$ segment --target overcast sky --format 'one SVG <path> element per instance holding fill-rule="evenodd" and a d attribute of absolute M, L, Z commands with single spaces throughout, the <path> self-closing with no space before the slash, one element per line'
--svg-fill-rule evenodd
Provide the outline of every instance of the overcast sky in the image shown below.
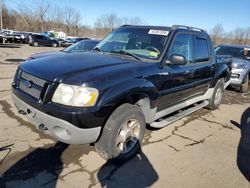
<path fill-rule="evenodd" d="M 124 17 L 140 17 L 147 25 L 159 25 L 170 26 L 174 24 L 181 24 L 199 27 L 209 30 L 218 23 L 223 25 L 225 31 L 229 31 L 239 27 L 245 28 L 250 26 L 250 0 L 178 0 L 46 0 L 52 4 L 54 4 L 63 7 L 68 6 L 79 10 L 82 15 L 83 24 L 92 26 L 98 16 L 108 13 L 115 13 L 119 16 Z M 5 4 L 10 7 L 15 8 L 24 4 L 31 6 L 34 2 L 40 0 L 4 0 Z"/>

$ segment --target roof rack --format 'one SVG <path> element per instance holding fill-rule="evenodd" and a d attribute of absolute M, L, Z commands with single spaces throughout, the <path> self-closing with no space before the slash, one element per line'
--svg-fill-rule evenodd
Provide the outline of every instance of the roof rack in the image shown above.
<path fill-rule="evenodd" d="M 184 29 L 196 31 L 205 32 L 206 34 L 206 31 L 202 29 L 194 27 L 187 26 L 183 25 L 174 25 L 170 28 L 175 29 Z"/>

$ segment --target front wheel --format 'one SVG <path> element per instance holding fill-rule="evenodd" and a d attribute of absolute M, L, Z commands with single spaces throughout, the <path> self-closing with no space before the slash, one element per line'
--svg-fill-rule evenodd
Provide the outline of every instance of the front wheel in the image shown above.
<path fill-rule="evenodd" d="M 144 134 L 146 125 L 144 116 L 139 107 L 134 105 L 125 103 L 117 108 L 111 115 L 107 121 L 103 129 L 101 137 L 95 145 L 95 147 L 100 156 L 107 160 L 110 160 L 115 163 L 123 163 L 127 161 L 136 155 L 140 149 L 140 146 L 143 139 Z"/>
<path fill-rule="evenodd" d="M 221 102 L 223 98 L 224 92 L 224 81 L 225 80 L 222 79 L 218 80 L 218 81 L 215 87 L 214 86 L 214 91 L 212 96 L 209 100 L 209 103 L 208 108 L 212 110 L 214 110 L 218 108 L 221 103 Z"/>

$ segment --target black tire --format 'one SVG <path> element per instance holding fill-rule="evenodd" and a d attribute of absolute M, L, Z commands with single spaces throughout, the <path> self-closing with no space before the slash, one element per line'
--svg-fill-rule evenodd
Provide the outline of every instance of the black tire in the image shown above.
<path fill-rule="evenodd" d="M 112 162 L 117 164 L 121 164 L 127 161 L 136 155 L 140 149 L 141 142 L 142 142 L 145 130 L 146 125 L 144 116 L 139 107 L 131 104 L 125 103 L 117 108 L 111 115 L 107 121 L 103 129 L 100 139 L 96 142 L 95 147 L 100 156 L 106 160 L 110 160 Z M 138 136 L 136 140 L 133 144 L 131 148 L 128 152 L 122 152 L 118 147 L 121 145 L 118 145 L 117 141 L 122 131 L 125 124 L 131 120 L 136 120 L 137 121 L 139 125 L 136 129 L 139 131 Z M 131 135 L 130 138 L 132 138 Z M 127 125 L 129 128 L 128 124 Z"/>
<path fill-rule="evenodd" d="M 35 47 L 37 47 L 39 45 L 38 42 L 34 42 L 31 44 Z"/>
<path fill-rule="evenodd" d="M 221 103 L 222 99 L 223 99 L 224 89 L 224 79 L 222 79 L 218 80 L 218 81 L 215 87 L 214 86 L 214 91 L 212 96 L 209 100 L 209 103 L 208 108 L 212 110 L 214 110 L 218 108 Z M 220 94 L 220 98 L 219 96 L 217 101 L 217 99 L 218 93 L 216 92 L 221 92 Z"/>
<path fill-rule="evenodd" d="M 246 76 L 243 83 L 241 84 L 240 88 L 240 92 L 243 93 L 248 93 L 249 83 L 249 75 L 246 75 Z"/>

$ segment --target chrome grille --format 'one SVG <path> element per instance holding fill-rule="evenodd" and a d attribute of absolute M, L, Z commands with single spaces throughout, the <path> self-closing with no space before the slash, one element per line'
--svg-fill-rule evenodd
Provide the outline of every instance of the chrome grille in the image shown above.
<path fill-rule="evenodd" d="M 37 85 L 41 87 L 43 87 L 46 82 L 46 81 L 36 77 L 27 73 L 23 72 L 21 74 L 21 78 L 25 79 L 26 80 L 31 81 Z"/>
<path fill-rule="evenodd" d="M 18 82 L 17 83 L 20 90 L 29 95 L 37 99 L 40 99 L 41 95 L 41 93 L 43 90 L 46 84 L 46 80 L 44 80 L 40 78 L 34 76 L 22 71 L 20 71 L 17 78 Z M 27 84 L 28 83 L 30 84 Z"/>
<path fill-rule="evenodd" d="M 20 81 L 19 87 L 20 89 L 21 90 L 26 93 L 36 98 L 37 99 L 39 99 L 41 91 L 38 90 L 34 88 L 30 88 L 25 85 L 23 81 Z"/>

